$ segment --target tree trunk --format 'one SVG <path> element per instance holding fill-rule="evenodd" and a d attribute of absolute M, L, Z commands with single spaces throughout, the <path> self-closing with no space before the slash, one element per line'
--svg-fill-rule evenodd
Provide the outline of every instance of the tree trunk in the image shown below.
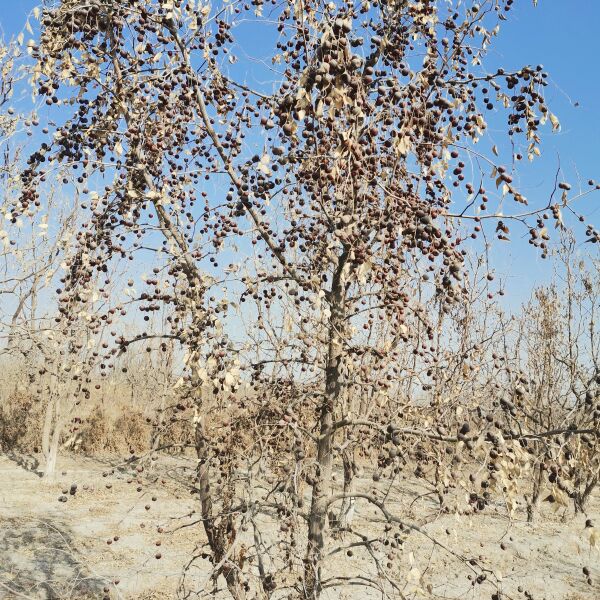
<path fill-rule="evenodd" d="M 332 291 L 331 314 L 329 326 L 329 338 L 327 360 L 325 372 L 325 390 L 320 413 L 320 433 L 317 446 L 317 458 L 316 471 L 312 486 L 312 496 L 308 524 L 308 541 L 304 567 L 304 598 L 311 600 L 319 598 L 322 590 L 321 567 L 322 554 L 325 542 L 324 538 L 327 518 L 327 498 L 332 479 L 333 448 L 334 434 L 332 430 L 335 409 L 339 402 L 341 394 L 341 371 L 342 345 L 341 332 L 343 325 L 343 284 L 340 280 L 344 262 L 340 261 L 338 268 L 338 277 L 333 280 Z"/>
<path fill-rule="evenodd" d="M 42 430 L 42 437 L 41 442 L 42 454 L 45 460 L 48 458 L 50 450 L 50 445 L 51 439 L 54 408 L 54 399 L 51 395 L 50 400 L 46 406 L 45 411 L 44 423 Z"/>
<path fill-rule="evenodd" d="M 354 456 L 354 448 L 344 450 L 342 454 L 343 472 L 344 476 L 343 491 L 344 494 L 350 494 L 354 487 L 354 479 L 356 467 Z M 354 515 L 354 498 L 344 498 L 341 505 L 338 518 L 338 526 L 340 530 L 346 530 L 351 527 Z"/>
<path fill-rule="evenodd" d="M 527 523 L 534 523 L 539 507 L 541 488 L 543 480 L 543 470 L 541 464 L 536 464 L 534 468 L 534 473 L 532 491 L 531 499 L 527 503 Z"/>
<path fill-rule="evenodd" d="M 230 536 L 233 526 L 232 516 L 222 517 L 217 526 L 213 511 L 213 504 L 210 477 L 210 446 L 207 439 L 203 415 L 198 414 L 195 429 L 195 444 L 198 461 L 197 476 L 197 483 L 204 529 L 207 537 L 208 543 L 212 553 L 214 565 L 222 565 L 216 569 L 215 577 L 222 573 L 225 580 L 229 593 L 234 600 L 245 600 L 247 595 L 233 557 L 228 557 L 227 554 L 236 535 Z"/>
<path fill-rule="evenodd" d="M 53 480 L 55 475 L 57 459 L 62 428 L 62 422 L 60 417 L 59 400 L 54 394 L 46 409 L 45 421 L 42 436 L 42 449 L 45 460 L 43 479 L 47 481 Z"/>
<path fill-rule="evenodd" d="M 575 493 L 573 500 L 574 500 L 574 509 L 576 514 L 584 513 L 587 503 L 592 492 L 596 486 L 598 482 L 598 477 L 594 476 L 587 484 L 583 491 Z"/>
<path fill-rule="evenodd" d="M 45 464 L 43 478 L 47 481 L 51 481 L 55 478 L 57 460 L 60 440 L 60 432 L 58 427 L 56 427 L 53 432 L 48 455 Z"/>

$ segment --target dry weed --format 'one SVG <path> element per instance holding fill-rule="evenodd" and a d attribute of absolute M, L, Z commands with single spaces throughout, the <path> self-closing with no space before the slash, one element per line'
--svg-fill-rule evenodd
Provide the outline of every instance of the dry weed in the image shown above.
<path fill-rule="evenodd" d="M 43 416 L 43 405 L 25 392 L 14 391 L 0 407 L 0 447 L 4 450 L 25 450 L 30 451 L 40 445 Z"/>

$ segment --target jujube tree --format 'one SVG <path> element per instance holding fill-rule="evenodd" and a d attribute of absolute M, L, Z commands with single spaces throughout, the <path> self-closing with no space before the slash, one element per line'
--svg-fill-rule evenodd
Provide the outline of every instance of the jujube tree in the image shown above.
<path fill-rule="evenodd" d="M 393 563 L 408 531 L 427 532 L 396 515 L 386 500 L 401 471 L 401 449 L 412 439 L 436 440 L 463 449 L 494 453 L 512 452 L 518 437 L 507 431 L 507 444 L 484 435 L 499 426 L 475 411 L 453 434 L 434 433 L 416 406 L 397 402 L 399 384 L 413 367 L 410 391 L 431 389 L 436 380 L 435 321 L 427 308 L 437 303 L 444 312 L 469 299 L 464 260 L 471 242 L 476 250 L 484 233 L 508 240 L 512 224 L 525 225 L 531 243 L 547 255 L 548 219 L 562 224 L 562 208 L 572 200 L 568 182 L 559 183 L 561 197 L 532 207 L 513 179 L 518 160 L 537 156 L 544 122 L 559 126 L 543 99 L 548 77 L 541 66 L 486 71 L 486 55 L 513 0 L 455 3 L 428 0 L 384 2 L 269 2 L 201 4 L 192 0 L 63 0 L 42 10 L 40 41 L 31 48 L 37 61 L 35 86 L 61 124 L 31 157 L 22 177 L 25 190 L 12 210 L 17 216 L 37 201 L 53 163 L 72 165 L 90 217 L 78 234 L 76 258 L 71 261 L 58 297 L 67 320 L 79 301 L 81 288 L 120 257 L 133 260 L 150 249 L 156 254 L 155 274 L 146 280 L 149 289 L 134 298 L 145 312 L 172 306 L 171 331 L 160 334 L 180 341 L 186 352 L 182 394 L 196 410 L 197 491 L 215 579 L 222 575 L 233 598 L 286 593 L 317 599 L 325 588 L 353 583 L 401 593 Z M 346 550 L 361 548 L 375 563 L 377 575 L 345 578 L 324 572 L 328 548 L 327 514 L 348 500 L 378 509 L 383 519 L 374 538 L 355 521 L 345 526 L 353 537 Z M 359 446 L 377 460 L 372 489 L 336 488 L 336 467 L 355 468 L 351 455 Z M 270 81 L 253 89 L 238 57 L 249 53 L 264 30 L 272 36 L 271 64 L 259 73 Z M 496 121 L 504 113 L 511 167 L 496 162 L 497 148 L 487 148 L 487 114 Z M 254 345 L 234 334 L 237 315 L 251 300 L 261 308 L 250 331 Z M 273 510 L 285 536 L 279 545 L 262 542 L 260 514 Z M 245 469 L 249 480 L 271 470 L 276 476 L 271 490 L 240 484 L 239 471 Z M 141 341 L 121 338 L 106 358 Z M 266 316 L 281 323 L 277 339 L 269 334 Z M 484 582 L 483 567 L 473 560 L 469 565 Z M 498 201 L 514 204 L 514 210 L 495 211 Z M 269 385 L 280 392 L 276 398 L 263 395 Z M 597 241 L 598 233 L 588 225 L 586 237 Z M 251 426 L 255 435 L 249 440 L 242 429 Z"/>

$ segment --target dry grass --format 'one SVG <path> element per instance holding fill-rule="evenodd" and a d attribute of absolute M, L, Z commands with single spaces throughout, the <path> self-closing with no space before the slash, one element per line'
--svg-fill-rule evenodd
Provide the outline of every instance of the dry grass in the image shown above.
<path fill-rule="evenodd" d="M 140 411 L 134 410 L 126 410 L 114 417 L 104 408 L 96 406 L 85 421 L 80 429 L 78 436 L 80 440 L 79 449 L 86 454 L 96 456 L 107 454 L 127 454 L 144 452 L 150 448 L 152 429 Z"/>
<path fill-rule="evenodd" d="M 12 450 L 30 450 L 39 446 L 41 442 L 41 435 L 44 412 L 44 407 L 42 403 L 33 399 L 31 395 L 18 391 L 14 391 L 0 404 L 0 448 L 5 451 Z"/>
<path fill-rule="evenodd" d="M 120 455 L 145 452 L 150 449 L 153 432 L 153 428 L 141 411 L 115 403 L 105 406 L 96 403 L 88 408 L 88 414 L 70 428 L 65 428 L 63 443 L 70 441 L 69 446 L 71 450 L 93 456 L 112 454 Z M 10 451 L 37 452 L 41 444 L 42 431 L 44 418 L 44 403 L 24 392 L 14 391 L 7 395 L 0 406 L 0 451 Z M 176 438 L 182 437 L 181 433 L 176 433 Z"/>

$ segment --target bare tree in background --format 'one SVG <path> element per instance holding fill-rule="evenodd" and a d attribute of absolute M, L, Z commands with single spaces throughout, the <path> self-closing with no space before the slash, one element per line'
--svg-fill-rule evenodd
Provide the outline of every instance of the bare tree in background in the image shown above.
<path fill-rule="evenodd" d="M 549 431 L 564 430 L 564 435 L 531 441 L 528 448 L 532 455 L 532 485 L 527 496 L 527 515 L 530 522 L 535 517 L 541 501 L 545 499 L 559 507 L 566 507 L 572 502 L 577 512 L 583 510 L 591 492 L 597 484 L 600 455 L 597 446 L 599 377 L 597 312 L 598 265 L 577 255 L 575 242 L 570 236 L 564 235 L 558 250 L 553 284 L 536 289 L 532 299 L 508 326 L 505 355 L 509 386 L 501 404 L 507 419 L 519 427 L 535 427 Z M 569 431 L 580 431 L 583 435 L 572 435 Z"/>

